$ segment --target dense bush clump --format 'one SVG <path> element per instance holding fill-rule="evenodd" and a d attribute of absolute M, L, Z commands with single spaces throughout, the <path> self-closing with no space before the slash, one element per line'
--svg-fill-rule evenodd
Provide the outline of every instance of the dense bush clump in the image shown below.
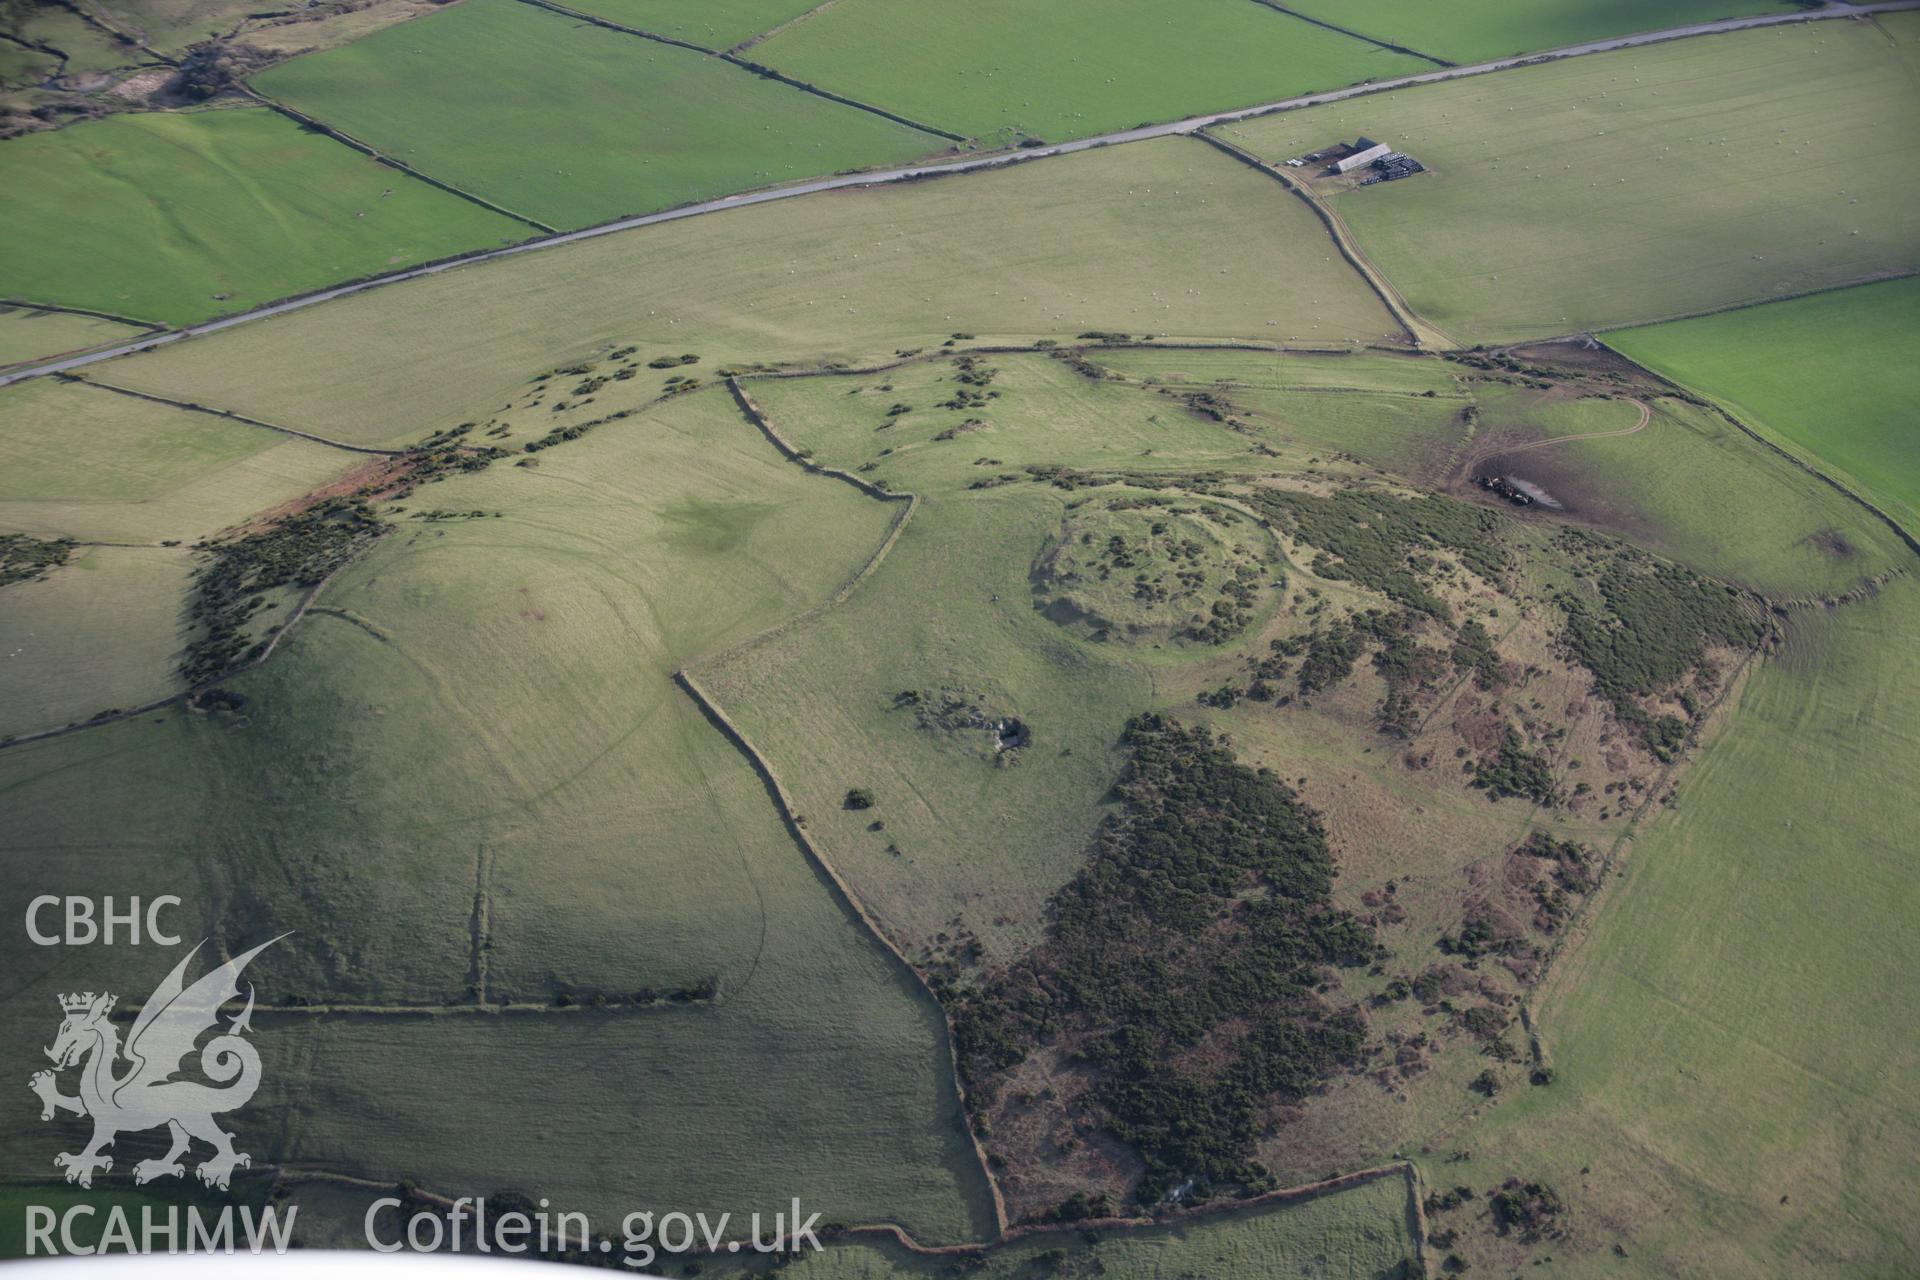
<path fill-rule="evenodd" d="M 1565 641 L 1573 656 L 1593 674 L 1596 692 L 1609 701 L 1618 719 L 1639 732 L 1648 748 L 1665 761 L 1684 743 L 1688 726 L 1676 716 L 1651 716 L 1637 699 L 1665 694 L 1699 665 L 1709 643 L 1749 649 L 1764 639 L 1765 625 L 1746 608 L 1738 591 L 1681 567 L 1619 548 L 1598 575 L 1598 599 L 1563 591 L 1559 601 L 1567 616 Z"/>
<path fill-rule="evenodd" d="M 20 534 L 0 534 L 0 586 L 43 578 L 53 569 L 64 565 L 69 558 L 74 544 L 71 539 L 43 540 Z"/>
<path fill-rule="evenodd" d="M 1502 661 L 1498 653 L 1492 636 L 1478 620 L 1469 620 L 1459 626 L 1450 655 L 1451 661 L 1459 670 L 1472 672 L 1477 686 L 1483 690 L 1492 690 L 1502 682 Z"/>
<path fill-rule="evenodd" d="M 266 639 L 252 640 L 246 624 L 265 605 L 264 594 L 278 587 L 314 587 L 389 528 L 372 514 L 364 499 L 331 499 L 279 520 L 264 529 L 206 547 L 203 560 L 195 572 L 189 616 L 194 632 L 180 663 L 179 672 L 189 685 L 198 685 L 222 675 L 265 649 Z"/>
<path fill-rule="evenodd" d="M 1365 1030 L 1356 1009 L 1335 1009 L 1315 992 L 1326 966 L 1368 964 L 1378 952 L 1368 927 L 1330 904 L 1333 860 L 1317 816 L 1277 777 L 1243 766 L 1212 733 L 1149 714 L 1132 721 L 1123 738 L 1132 758 L 1117 788 L 1124 810 L 1103 824 L 1087 867 L 1055 896 L 1047 938 L 1033 952 L 957 1001 L 955 1044 L 974 1105 L 991 1106 L 1000 1077 L 1044 1043 L 1087 1065 L 1096 1080 L 1088 1098 L 1111 1133 L 1136 1148 L 1146 1165 L 1138 1197 L 1150 1203 L 1188 1182 L 1256 1188 L 1269 1179 L 1252 1157 L 1258 1118 L 1267 1106 L 1304 1097 L 1330 1075 L 1361 1060 Z"/>
<path fill-rule="evenodd" d="M 1561 804 L 1561 797 L 1549 763 L 1543 755 L 1527 751 L 1519 733 L 1510 726 L 1494 759 L 1480 761 L 1475 768 L 1473 786 L 1487 792 L 1490 799 L 1497 800 L 1509 797 L 1526 798 L 1539 805 L 1551 807 Z"/>
<path fill-rule="evenodd" d="M 1503 518 L 1496 512 L 1435 495 L 1407 499 L 1382 490 L 1350 488 L 1330 496 L 1273 489 L 1259 491 L 1247 500 L 1298 538 L 1321 550 L 1311 567 L 1320 578 L 1351 581 L 1380 592 L 1400 605 L 1445 619 L 1448 607 L 1427 588 L 1425 568 L 1413 559 L 1437 547 L 1453 552 L 1468 568 L 1490 581 L 1499 581 L 1511 560 L 1499 537 Z"/>

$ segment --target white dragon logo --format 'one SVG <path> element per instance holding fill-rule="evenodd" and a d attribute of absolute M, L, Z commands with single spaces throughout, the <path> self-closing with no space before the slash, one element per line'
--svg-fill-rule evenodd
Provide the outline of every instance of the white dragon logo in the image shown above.
<path fill-rule="evenodd" d="M 58 1154 L 53 1161 L 69 1182 L 90 1188 L 94 1172 L 111 1170 L 113 1159 L 104 1153 L 119 1133 L 167 1126 L 172 1146 L 162 1158 L 142 1160 L 133 1169 L 136 1185 L 186 1172 L 181 1160 L 195 1138 L 216 1149 L 195 1171 L 208 1186 L 227 1189 L 234 1168 L 250 1165 L 250 1156 L 234 1151 L 231 1137 L 214 1120 L 215 1113 L 236 1110 L 252 1099 L 261 1078 L 260 1055 L 243 1036 L 250 1028 L 254 992 L 249 984 L 245 1009 L 200 1049 L 200 1068 L 213 1085 L 173 1078 L 203 1032 L 217 1026 L 220 1007 L 239 996 L 237 980 L 249 962 L 278 937 L 233 958 L 183 989 L 183 975 L 199 946 L 190 951 L 159 986 L 134 1019 L 124 1050 L 109 1017 L 117 996 L 90 992 L 59 997 L 64 1018 L 53 1046 L 45 1050 L 56 1069 L 38 1071 L 28 1085 L 41 1100 L 43 1121 L 62 1111 L 91 1117 L 96 1125 L 91 1139 L 82 1152 Z M 76 1097 L 60 1093 L 56 1073 L 83 1063 Z M 114 1071 L 123 1054 L 130 1065 L 122 1075 Z"/>

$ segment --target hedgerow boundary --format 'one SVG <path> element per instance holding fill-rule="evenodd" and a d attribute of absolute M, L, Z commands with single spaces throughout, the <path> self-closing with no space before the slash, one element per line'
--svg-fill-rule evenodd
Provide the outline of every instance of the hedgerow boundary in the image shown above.
<path fill-rule="evenodd" d="M 719 50 L 644 29 L 628 26 L 547 0 L 521 0 L 521 2 L 581 22 L 631 36 L 687 50 L 718 59 L 761 78 L 774 81 L 808 94 L 885 119 L 893 123 L 955 143 L 969 142 L 969 137 L 917 121 L 886 109 L 845 96 L 783 73 L 774 68 L 739 57 L 734 49 Z"/>
<path fill-rule="evenodd" d="M 408 453 L 406 449 L 386 449 L 352 444 L 197 402 L 181 400 L 77 375 L 61 373 L 53 376 L 63 384 L 89 387 L 189 412 L 215 417 L 250 427 L 267 430 L 346 452 L 385 457 L 399 457 Z"/>

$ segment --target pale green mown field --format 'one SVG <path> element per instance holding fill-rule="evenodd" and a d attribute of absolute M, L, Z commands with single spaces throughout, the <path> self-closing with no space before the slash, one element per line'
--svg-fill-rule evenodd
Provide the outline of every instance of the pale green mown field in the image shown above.
<path fill-rule="evenodd" d="M 931 0 L 844 0 L 755 47 L 750 56 L 791 75 L 934 126 L 998 142 L 1029 135 L 1056 141 L 1294 96 L 1302 92 L 1417 72 L 1431 65 L 1239 0 L 1190 0 L 1175 11 L 1149 0 L 1060 0 L 1040 6 L 1013 0 L 981 0 L 962 6 Z"/>
<path fill-rule="evenodd" d="M 1920 1267 L 1908 1206 L 1912 1153 L 1920 1143 L 1919 1054 L 1902 982 L 1915 966 L 1920 902 L 1910 840 L 1920 672 L 1909 639 L 1920 620 L 1920 593 L 1904 578 L 1863 603 L 1793 614 L 1783 650 L 1754 676 L 1731 726 L 1681 784 L 1677 806 L 1633 845 L 1623 882 L 1603 904 L 1587 941 L 1552 975 L 1540 1018 L 1558 1081 L 1501 1103 L 1485 1123 L 1451 1140 L 1472 1149 L 1475 1181 L 1504 1166 L 1547 1177 L 1575 1197 L 1579 1247 L 1552 1251 L 1575 1274 L 1899 1275 Z M 1608 1255 L 1618 1241 L 1633 1261 Z"/>
<path fill-rule="evenodd" d="M 586 0 L 568 6 L 638 29 L 678 38 L 710 48 L 725 48 L 800 16 L 817 6 L 821 0 Z"/>
<path fill-rule="evenodd" d="M 1501 0 L 1459 0 L 1443 5 L 1430 0 L 1300 0 L 1288 6 L 1307 16 L 1331 22 L 1352 31 L 1451 61 L 1464 64 L 1642 31 L 1665 29 L 1747 13 L 1786 12 L 1799 7 L 1781 0 L 1653 0 L 1539 0 L 1520 6 Z"/>
<path fill-rule="evenodd" d="M 40 379 L 0 389 L 0 531 L 127 543 L 192 542 L 309 492 L 370 461 L 368 457 L 224 419 L 123 396 L 97 387 Z"/>
<path fill-rule="evenodd" d="M 1226 135 L 1275 161 L 1360 133 L 1405 149 L 1433 172 L 1335 196 L 1331 205 L 1416 311 L 1463 344 L 1496 343 L 1664 319 L 1920 267 L 1916 139 L 1887 122 L 1920 107 L 1920 24 L 1897 14 L 1881 24 L 1825 23 L 1679 41 L 1377 96 L 1228 127 Z"/>
<path fill-rule="evenodd" d="M 0 305 L 0 366 L 24 363 L 66 353 L 136 339 L 144 333 L 142 329 L 96 317 Z"/>
<path fill-rule="evenodd" d="M 1920 527 L 1920 424 L 1915 423 L 1913 406 L 1920 403 L 1920 368 L 1907 355 L 1920 318 L 1920 279 L 1867 286 L 1718 316 L 1613 334 L 1608 343 L 1647 367 L 1721 402 L 1749 425 L 1768 433 L 1884 506 L 1910 529 Z"/>
<path fill-rule="evenodd" d="M 297 931 L 256 968 L 263 1002 L 463 1003 L 477 982 L 489 999 L 550 1003 L 714 984 L 719 1003 L 642 1011 L 394 1019 L 274 1017 L 259 1029 L 269 1083 L 251 1111 L 256 1157 L 390 1176 L 405 1172 L 447 1192 L 497 1190 L 506 1180 L 603 1217 L 635 1208 L 769 1209 L 799 1191 L 837 1220 L 897 1218 L 933 1239 L 975 1238 L 987 1227 L 980 1180 L 959 1124 L 939 1014 L 831 894 L 786 835 L 754 773 L 665 677 L 686 656 L 736 640 L 825 597 L 873 551 L 892 515 L 883 505 L 783 462 L 717 392 L 628 420 L 540 459 L 426 487 L 406 502 L 396 533 L 341 577 L 268 666 L 230 683 L 250 701 L 239 714 L 165 715 L 0 753 L 10 858 L 28 884 L 78 855 L 110 872 L 160 842 L 194 863 L 178 892 L 228 926 Z M 431 509 L 507 512 L 466 521 L 410 519 Z M 38 1033 L 38 1006 L 20 1006 L 16 1034 Z M 151 976 L 87 975 L 137 988 Z M 475 901 L 485 922 L 475 964 Z M 24 1118 L 3 1144 L 18 1153 Z"/>
<path fill-rule="evenodd" d="M 1001 1280 L 1049 1275 L 1098 1275 L 1114 1280 L 1176 1280 L 1188 1276 L 1213 1280 L 1268 1280 L 1281 1276 L 1315 1280 L 1388 1280 L 1415 1257 L 1417 1248 L 1405 1179 L 1394 1176 L 1300 1203 L 1225 1213 L 1176 1226 L 1102 1232 L 1093 1244 L 1077 1232 L 1043 1233 L 986 1253 L 980 1264 L 939 1257 L 915 1256 L 892 1242 L 860 1241 L 834 1245 L 772 1274 L 815 1280 L 887 1280 L 892 1277 L 950 1277 L 958 1266 L 975 1268 L 958 1274 Z M 703 1273 L 727 1277 L 766 1274 L 765 1262 L 724 1259 L 703 1264 Z"/>
<path fill-rule="evenodd" d="M 355 277 L 519 239 L 530 229 L 412 179 L 262 108 L 126 115 L 9 140 L 0 150 L 0 180 L 10 192 L 10 230 L 0 251 L 0 296 L 89 308 L 152 322 L 187 323 Z"/>
<path fill-rule="evenodd" d="M 908 160 L 946 147 L 944 140 L 758 77 L 708 56 L 594 26 L 511 0 L 471 0 L 436 15 L 373 35 L 345 47 L 293 60 L 253 78 L 258 90 L 339 128 L 439 179 L 554 226 L 576 227 L 795 179 Z"/>
<path fill-rule="evenodd" d="M 936 345 L 957 330 L 989 340 L 1074 336 L 1089 329 L 1328 343 L 1387 340 L 1397 327 L 1338 255 L 1314 216 L 1270 181 L 1198 142 L 1169 139 L 902 187 L 822 195 L 652 227 L 410 282 L 103 366 L 101 378 L 219 405 L 338 439 L 403 440 L 493 414 L 537 373 L 636 342 L 643 353 L 700 353 L 700 376 L 731 362 L 886 359 L 897 348 Z"/>
<path fill-rule="evenodd" d="M 128 708 L 168 696 L 179 688 L 174 666 L 186 639 L 183 612 L 192 560 L 186 548 L 88 546 L 76 549 L 67 563 L 41 579 L 0 586 L 0 737 L 57 728 L 111 709 Z"/>

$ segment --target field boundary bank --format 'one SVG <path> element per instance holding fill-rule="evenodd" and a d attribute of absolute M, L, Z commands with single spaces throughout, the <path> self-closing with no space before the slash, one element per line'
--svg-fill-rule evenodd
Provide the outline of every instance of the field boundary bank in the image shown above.
<path fill-rule="evenodd" d="M 1159 341 L 1145 339 L 1109 342 L 1088 340 L 1061 341 L 1047 340 L 1052 345 L 1003 343 L 931 348 L 878 363 L 858 366 L 815 366 L 780 369 L 748 369 L 732 376 L 745 380 L 813 379 L 846 376 L 873 376 L 915 365 L 966 356 L 995 355 L 1051 355 L 1057 352 L 1078 352 L 1098 363 L 1097 354 L 1104 351 L 1232 352 L 1309 357 L 1349 357 L 1361 350 L 1354 347 L 1297 347 L 1239 339 Z M 1366 346 L 1375 353 L 1425 358 L 1435 354 L 1401 346 Z M 1113 380 L 1132 379 L 1123 373 Z M 852 476 L 854 483 L 867 484 Z"/>
<path fill-rule="evenodd" d="M 1340 89 L 1024 150 L 994 152 L 757 189 L 491 248 L 478 248 L 396 271 L 360 277 L 264 303 L 250 309 L 187 324 L 135 342 L 0 375 L 0 386 L 149 350 L 189 337 L 202 336 L 352 295 L 457 268 L 692 217 L 828 191 L 872 187 L 977 172 L 1114 145 L 1195 133 L 1204 129 L 1374 94 L 1674 40 L 1768 27 L 1920 9 L 1920 0 L 1884 0 L 1865 6 L 1831 4 L 1819 10 L 1733 19 L 1636 35 Z"/>
<path fill-rule="evenodd" d="M 841 904 L 908 975 L 938 1015 L 960 1121 L 989 1195 L 997 1239 L 1004 1236 L 1010 1226 L 1004 1197 L 972 1121 L 965 1084 L 961 1078 L 952 1013 L 903 950 L 884 929 L 800 823 L 796 805 L 773 766 L 692 675 L 689 662 L 673 673 L 671 677 L 714 727 L 743 755 L 760 779 L 790 837 L 828 883 Z M 783 458 L 808 472 L 846 483 L 873 499 L 905 506 L 881 543 L 852 578 L 827 601 L 721 651 L 737 652 L 842 603 L 876 570 L 898 540 L 922 499 L 916 494 L 891 493 L 843 469 L 820 466 L 785 439 L 741 385 L 737 377 L 729 375 L 725 382 L 739 410 Z M 703 662 L 721 654 L 696 659 Z"/>
<path fill-rule="evenodd" d="M 387 449 L 345 443 L 293 428 L 275 424 L 220 408 L 145 392 L 92 378 L 62 373 L 54 376 L 63 384 L 93 387 L 104 391 L 185 411 L 214 417 L 304 440 L 346 452 L 385 457 L 399 457 L 409 453 L 407 449 Z"/>
<path fill-rule="evenodd" d="M 1888 283 L 1920 276 L 1920 269 L 1891 269 L 1844 281 L 1772 296 L 1750 298 L 1700 310 L 1656 318 L 1603 325 L 1574 334 L 1542 338 L 1528 338 L 1502 344 L 1486 344 L 1491 349 L 1507 350 L 1512 348 L 1551 343 L 1576 341 L 1584 337 L 1601 342 L 1600 335 L 1727 314 L 1884 283 Z"/>
<path fill-rule="evenodd" d="M 809 9 L 777 24 L 773 27 L 750 36 L 724 50 L 726 54 L 737 55 L 785 31 L 806 21 L 837 4 L 839 0 L 821 0 Z"/>
<path fill-rule="evenodd" d="M 774 68 L 739 57 L 733 49 L 720 50 L 647 30 L 628 26 L 548 0 L 520 0 L 526 5 L 627 35 L 687 50 L 720 60 L 745 71 L 835 103 L 880 117 L 907 128 L 956 143 L 970 141 L 967 136 L 928 125 L 878 106 L 860 101 L 788 75 Z M 782 25 L 790 25 L 828 6 L 824 4 Z M 770 35 L 771 31 L 754 38 L 754 44 Z"/>
<path fill-rule="evenodd" d="M 786 439 L 733 376 L 729 375 L 725 381 L 739 411 L 785 459 L 809 473 L 849 484 L 868 497 L 895 506 L 899 511 L 880 543 L 851 577 L 841 584 L 828 599 L 712 653 L 700 655 L 682 664 L 689 668 L 763 642 L 845 602 L 861 584 L 877 570 L 921 506 L 919 494 L 886 490 L 842 469 L 822 466 Z"/>
<path fill-rule="evenodd" d="M 1252 3 L 1314 26 L 1319 27 L 1382 49 L 1417 58 L 1443 68 L 1451 68 L 1460 65 L 1412 48 L 1375 37 L 1296 11 L 1272 0 L 1251 0 Z"/>
<path fill-rule="evenodd" d="M 51 303 L 33 302 L 13 297 L 0 297 L 0 307 L 11 307 L 36 311 L 69 314 L 89 318 L 99 319 L 156 332 L 165 332 L 169 326 L 158 322 L 143 320 L 115 313 Z"/>
<path fill-rule="evenodd" d="M 500 205 L 426 173 L 319 119 L 266 96 L 242 80 L 235 85 L 238 91 L 261 106 L 365 155 L 379 163 L 459 198 L 550 235 L 560 234 L 560 229 Z"/>
<path fill-rule="evenodd" d="M 1363 280 L 1405 333 L 1410 343 L 1418 350 L 1428 346 L 1422 336 L 1422 327 L 1443 340 L 1442 346 L 1459 345 L 1421 320 L 1382 273 L 1366 258 L 1344 223 L 1325 203 L 1261 158 L 1218 136 L 1208 129 L 1199 129 L 1191 135 L 1276 182 L 1310 208 L 1335 244 L 1343 259 Z"/>
<path fill-rule="evenodd" d="M 886 933 L 799 822 L 793 800 L 769 762 L 684 666 L 672 674 L 672 679 L 710 722 L 742 755 L 762 781 L 791 839 L 799 846 L 817 872 L 827 881 L 840 904 L 865 926 L 868 933 L 908 975 L 939 1015 L 960 1120 L 990 1197 L 998 1238 L 1004 1238 L 1009 1226 L 1004 1198 L 971 1121 L 966 1089 L 960 1076 L 952 1015 L 902 949 Z"/>

